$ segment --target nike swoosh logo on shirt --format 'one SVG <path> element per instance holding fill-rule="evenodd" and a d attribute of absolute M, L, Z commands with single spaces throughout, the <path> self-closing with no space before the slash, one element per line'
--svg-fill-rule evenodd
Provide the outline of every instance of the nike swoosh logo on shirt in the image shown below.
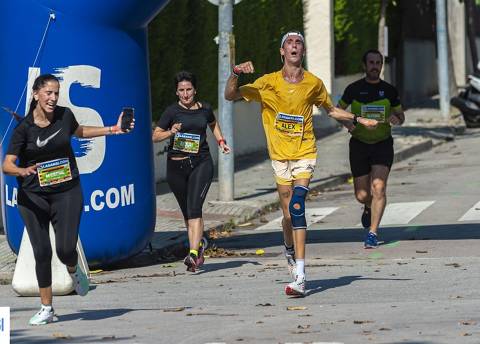
<path fill-rule="evenodd" d="M 40 148 L 43 147 L 61 131 L 63 129 L 60 129 L 48 137 L 44 140 L 40 140 L 39 136 L 38 138 L 37 136 L 36 146 Z"/>

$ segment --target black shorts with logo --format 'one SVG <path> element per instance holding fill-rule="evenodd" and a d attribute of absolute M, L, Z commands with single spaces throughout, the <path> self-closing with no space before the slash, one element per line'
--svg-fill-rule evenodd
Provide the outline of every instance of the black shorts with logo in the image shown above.
<path fill-rule="evenodd" d="M 370 174 L 372 165 L 381 165 L 386 166 L 390 169 L 393 163 L 394 156 L 393 143 L 393 139 L 390 135 L 389 139 L 372 144 L 365 143 L 352 137 L 350 140 L 349 146 L 350 150 L 349 155 L 350 164 L 353 177 L 358 177 Z"/>

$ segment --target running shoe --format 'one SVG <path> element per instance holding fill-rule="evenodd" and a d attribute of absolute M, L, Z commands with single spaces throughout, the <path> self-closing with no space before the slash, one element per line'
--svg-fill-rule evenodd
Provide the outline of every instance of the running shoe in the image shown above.
<path fill-rule="evenodd" d="M 286 295 L 293 296 L 298 296 L 302 297 L 305 296 L 305 289 L 306 281 L 305 276 L 297 276 L 294 281 L 290 283 L 285 287 L 285 291 Z"/>
<path fill-rule="evenodd" d="M 70 274 L 73 280 L 73 281 L 75 288 L 76 293 L 81 296 L 85 296 L 89 291 L 89 281 L 86 275 L 77 264 L 75 272 Z"/>
<path fill-rule="evenodd" d="M 366 249 L 377 248 L 378 246 L 378 241 L 377 236 L 376 234 L 372 232 L 368 232 L 364 244 L 364 248 Z"/>
<path fill-rule="evenodd" d="M 294 251 L 290 251 L 286 249 L 284 249 L 285 259 L 286 257 L 289 273 L 292 277 L 294 280 L 296 277 L 296 266 L 295 255 Z"/>
<path fill-rule="evenodd" d="M 46 308 L 46 307 L 42 305 L 41 309 L 29 320 L 29 325 L 45 325 L 52 322 L 53 320 L 54 314 L 54 310 L 52 307 Z"/>
<path fill-rule="evenodd" d="M 197 266 L 196 260 L 197 262 L 197 258 L 194 254 L 190 254 L 186 256 L 184 260 L 184 263 L 187 267 L 187 271 L 194 272 Z"/>
<path fill-rule="evenodd" d="M 363 214 L 362 215 L 361 220 L 362 226 L 366 229 L 370 228 L 371 224 L 371 208 L 366 206 L 364 206 Z"/>
<path fill-rule="evenodd" d="M 198 253 L 198 257 L 196 261 L 196 263 L 197 267 L 201 267 L 204 263 L 205 259 L 204 257 L 204 253 L 208 246 L 208 242 L 206 238 L 204 237 L 203 236 L 200 242 Z"/>

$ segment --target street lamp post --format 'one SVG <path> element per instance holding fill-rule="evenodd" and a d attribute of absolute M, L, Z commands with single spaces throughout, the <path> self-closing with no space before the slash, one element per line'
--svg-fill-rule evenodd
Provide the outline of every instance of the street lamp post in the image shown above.
<path fill-rule="evenodd" d="M 233 126 L 233 103 L 224 99 L 224 90 L 234 62 L 234 40 L 232 31 L 233 23 L 233 6 L 241 1 L 239 0 L 207 0 L 218 7 L 218 43 L 219 47 L 218 54 L 218 109 L 219 121 L 221 125 L 224 138 L 231 149 L 230 154 L 218 154 L 218 164 L 219 198 L 220 201 L 232 201 L 234 198 L 234 149 Z"/>

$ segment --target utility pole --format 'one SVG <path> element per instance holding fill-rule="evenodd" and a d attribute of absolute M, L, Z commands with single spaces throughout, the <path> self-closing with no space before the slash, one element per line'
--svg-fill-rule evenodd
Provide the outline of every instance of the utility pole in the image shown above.
<path fill-rule="evenodd" d="M 436 23 L 437 43 L 438 59 L 437 64 L 440 101 L 440 108 L 443 119 L 448 121 L 450 110 L 449 79 L 448 53 L 448 49 L 446 17 L 446 5 L 445 0 L 436 0 Z"/>
<path fill-rule="evenodd" d="M 224 154 L 219 151 L 218 158 L 219 201 L 232 201 L 234 198 L 234 149 L 233 126 L 233 103 L 225 99 L 224 92 L 226 82 L 231 73 L 233 62 L 232 49 L 233 39 L 232 29 L 233 23 L 233 0 L 218 0 L 218 31 L 219 29 L 218 38 L 219 43 L 218 58 L 218 105 L 219 121 L 221 125 L 224 138 L 232 150 L 229 154 Z"/>

